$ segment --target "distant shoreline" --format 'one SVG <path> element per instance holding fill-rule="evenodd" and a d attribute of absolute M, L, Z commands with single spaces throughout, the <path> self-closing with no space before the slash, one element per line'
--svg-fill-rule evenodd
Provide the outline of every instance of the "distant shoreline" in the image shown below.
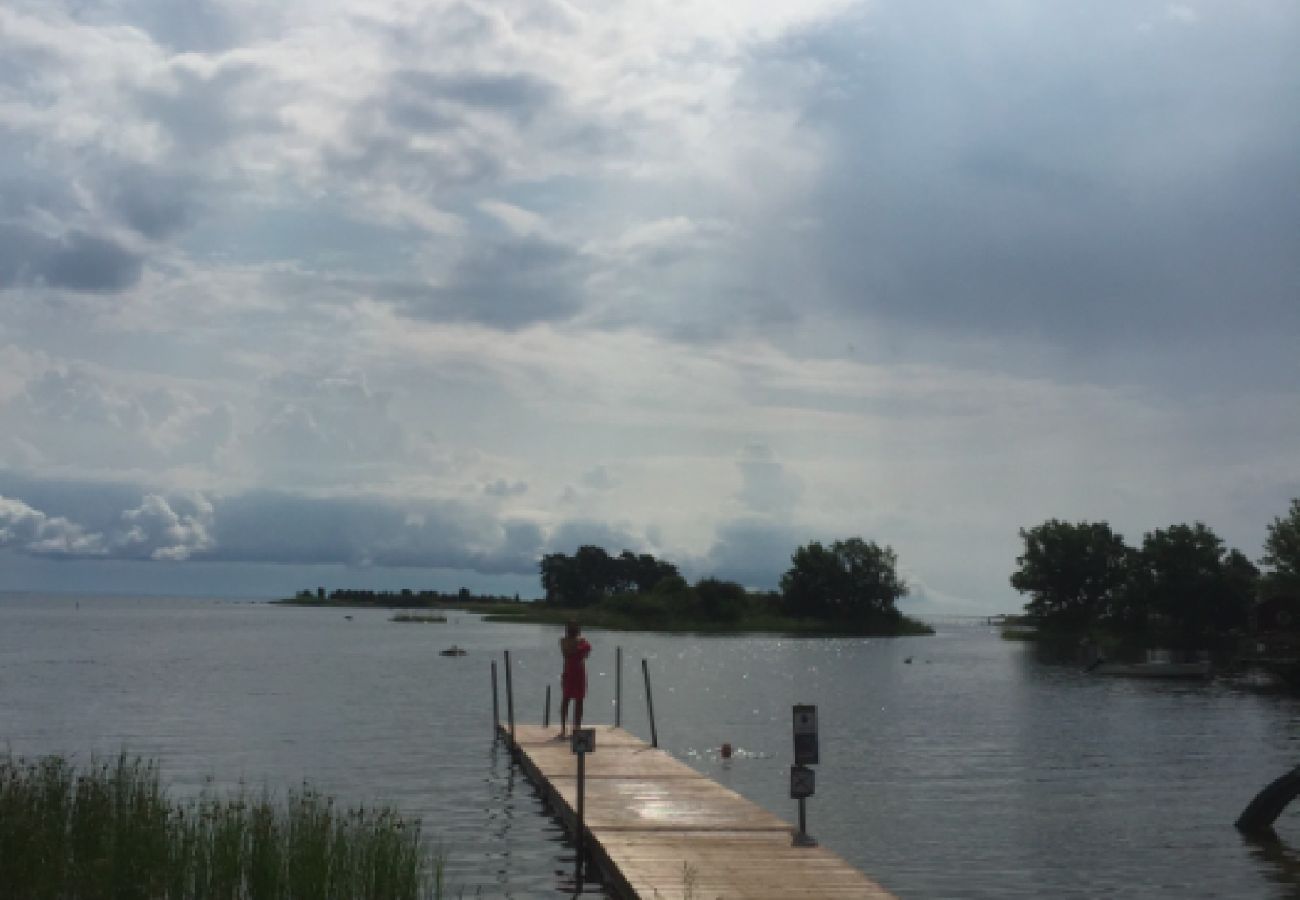
<path fill-rule="evenodd" d="M 487 622 L 562 625 L 575 618 L 586 629 L 610 630 L 634 632 L 725 634 L 783 634 L 813 637 L 883 637 L 928 636 L 936 633 L 932 627 L 902 614 L 888 627 L 881 627 L 881 623 L 866 624 L 769 615 L 744 618 L 734 621 L 722 621 L 691 617 L 670 616 L 654 622 L 596 607 L 549 607 L 538 601 L 501 602 L 481 601 L 457 601 L 392 597 L 376 601 L 318 599 L 288 598 L 270 601 L 278 605 L 325 608 L 424 609 L 457 610 L 481 614 Z"/>

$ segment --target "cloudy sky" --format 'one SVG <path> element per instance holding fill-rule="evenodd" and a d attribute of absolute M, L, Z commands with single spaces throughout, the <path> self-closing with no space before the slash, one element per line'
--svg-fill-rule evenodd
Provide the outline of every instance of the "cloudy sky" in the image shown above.
<path fill-rule="evenodd" d="M 772 588 L 800 542 L 858 535 L 894 546 L 920 609 L 1010 610 L 1018 528 L 1052 517 L 1108 520 L 1134 542 L 1147 530 L 1197 518 L 1255 558 L 1267 525 L 1300 491 L 1300 12 L 1294 1 L 751 0 L 282 0 L 6 0 L 0 7 L 0 589 L 151 591 L 268 596 L 315 584 L 537 592 L 538 555 L 590 542 L 665 555 L 687 570 Z"/>

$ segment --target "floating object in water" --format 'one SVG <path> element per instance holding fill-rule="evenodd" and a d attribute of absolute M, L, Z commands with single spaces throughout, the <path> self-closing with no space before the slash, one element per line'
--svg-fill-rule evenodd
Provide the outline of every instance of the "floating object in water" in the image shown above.
<path fill-rule="evenodd" d="M 720 748 L 720 754 L 723 759 L 728 759 L 732 756 L 733 750 L 731 743 L 724 742 Z"/>
<path fill-rule="evenodd" d="M 454 645 L 452 647 L 439 651 L 439 655 L 444 656 L 462 656 L 466 655 L 466 650 Z"/>
<path fill-rule="evenodd" d="M 353 620 L 353 616 L 351 615 L 345 615 L 344 618 L 349 621 Z"/>
<path fill-rule="evenodd" d="M 913 660 L 914 659 L 910 656 L 906 658 L 905 657 L 904 663 L 907 664 L 911 664 Z"/>

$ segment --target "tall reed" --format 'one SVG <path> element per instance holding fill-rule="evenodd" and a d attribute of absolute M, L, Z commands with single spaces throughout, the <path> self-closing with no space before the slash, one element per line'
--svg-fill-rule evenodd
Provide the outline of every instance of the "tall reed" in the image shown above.
<path fill-rule="evenodd" d="M 408 822 L 388 807 L 338 809 L 333 800 L 305 784 L 279 804 L 268 792 L 252 799 L 243 791 L 222 798 L 209 791 L 186 801 L 171 800 L 161 785 L 157 763 L 122 755 L 114 761 L 93 760 L 81 771 L 61 757 L 22 758 L 0 757 L 0 896 L 47 900 L 357 900 L 425 900 L 442 896 L 442 859 L 427 850 L 418 820 Z"/>

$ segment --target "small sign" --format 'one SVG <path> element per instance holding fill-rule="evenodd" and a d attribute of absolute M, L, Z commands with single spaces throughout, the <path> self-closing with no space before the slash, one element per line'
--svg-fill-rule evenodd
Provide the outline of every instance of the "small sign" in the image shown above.
<path fill-rule="evenodd" d="M 576 730 L 572 733 L 571 744 L 571 749 L 574 754 L 582 754 L 594 752 L 596 747 L 596 734 L 595 729 L 589 728 Z"/>
<path fill-rule="evenodd" d="M 802 765 L 792 765 L 790 772 L 790 795 L 792 799 L 801 799 L 811 796 L 815 793 L 815 771 Z"/>
<path fill-rule="evenodd" d="M 815 705 L 794 705 L 793 710 L 794 758 L 796 766 L 815 765 L 819 763 L 819 755 L 817 725 L 817 713 Z"/>

